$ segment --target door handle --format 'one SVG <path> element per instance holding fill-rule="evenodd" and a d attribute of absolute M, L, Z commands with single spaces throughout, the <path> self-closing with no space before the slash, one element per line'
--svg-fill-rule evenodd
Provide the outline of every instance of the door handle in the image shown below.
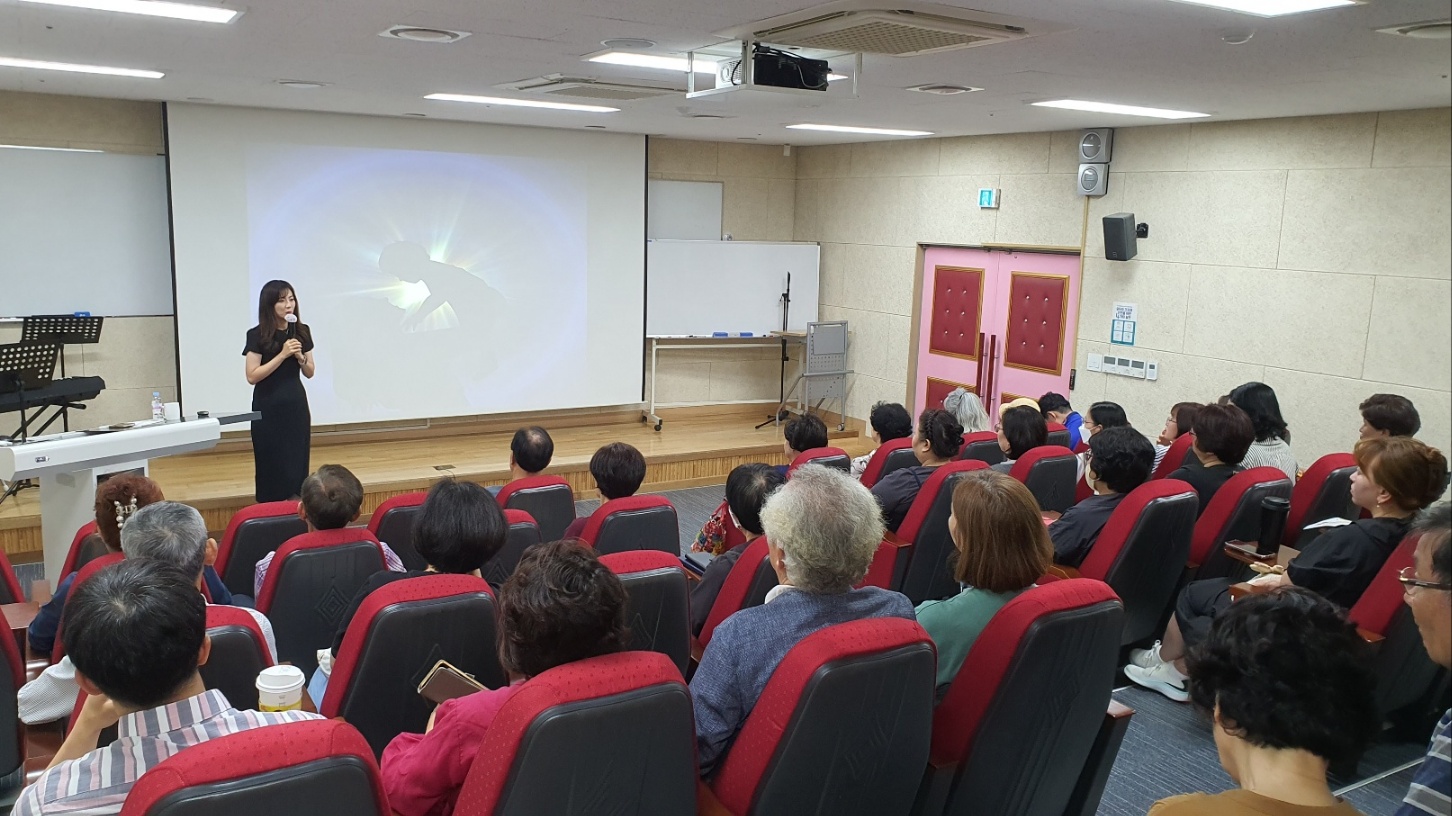
<path fill-rule="evenodd" d="M 975 391 L 981 399 L 985 399 L 984 383 L 985 369 L 985 356 L 987 353 L 987 342 L 985 332 L 978 333 L 977 348 L 977 368 L 974 386 Z"/>

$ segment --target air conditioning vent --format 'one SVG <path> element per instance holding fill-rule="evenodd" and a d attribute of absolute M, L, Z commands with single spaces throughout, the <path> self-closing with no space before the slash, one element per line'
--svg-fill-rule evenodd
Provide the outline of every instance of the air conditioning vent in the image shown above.
<path fill-rule="evenodd" d="M 943 84 L 926 84 L 907 88 L 906 90 L 937 95 L 954 95 L 982 91 L 983 88 L 978 87 Z"/>
<path fill-rule="evenodd" d="M 898 56 L 912 56 L 1006 42 L 1024 38 L 1027 34 L 1022 27 L 908 11 L 864 10 L 838 12 L 757 32 L 759 40 L 775 44 L 847 52 L 857 52 Z"/>
<path fill-rule="evenodd" d="M 589 77 L 576 77 L 559 74 L 550 74 L 542 77 L 504 84 L 495 87 L 540 95 L 614 101 L 629 101 L 684 93 L 684 89 L 655 85 L 608 82 Z"/>

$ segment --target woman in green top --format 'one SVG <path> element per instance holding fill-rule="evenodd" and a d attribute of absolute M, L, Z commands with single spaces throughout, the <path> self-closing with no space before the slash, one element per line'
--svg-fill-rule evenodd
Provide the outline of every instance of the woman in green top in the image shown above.
<path fill-rule="evenodd" d="M 968 472 L 958 483 L 952 496 L 952 510 L 948 521 L 950 535 L 959 553 L 951 567 L 963 590 L 949 599 L 925 601 L 916 608 L 917 619 L 936 643 L 938 654 L 937 686 L 940 700 L 961 667 L 975 640 L 1001 607 L 1028 588 L 1049 569 L 1054 551 L 1037 503 L 1025 485 L 1010 476 L 990 470 Z"/>

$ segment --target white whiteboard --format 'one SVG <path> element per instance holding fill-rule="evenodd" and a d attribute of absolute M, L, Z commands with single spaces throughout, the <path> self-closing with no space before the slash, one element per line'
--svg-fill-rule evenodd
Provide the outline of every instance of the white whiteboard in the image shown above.
<path fill-rule="evenodd" d="M 781 297 L 789 271 L 791 275 L 790 331 L 806 331 L 806 324 L 817 320 L 819 297 L 819 246 L 815 243 L 788 243 L 652 240 L 647 247 L 646 335 L 652 337 L 711 336 L 714 332 L 751 333 L 760 337 L 782 326 Z"/>
<path fill-rule="evenodd" d="M 672 180 L 649 180 L 648 188 L 647 238 L 720 241 L 722 235 L 724 186 L 722 182 L 677 181 Z"/>
<path fill-rule="evenodd" d="M 0 148 L 0 245 L 1 317 L 86 311 L 101 316 L 173 315 L 170 240 L 165 158 L 158 156 Z"/>

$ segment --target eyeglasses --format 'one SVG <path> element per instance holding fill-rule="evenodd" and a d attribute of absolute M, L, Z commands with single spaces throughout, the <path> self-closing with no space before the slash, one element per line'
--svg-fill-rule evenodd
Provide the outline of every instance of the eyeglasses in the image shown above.
<path fill-rule="evenodd" d="M 1409 566 L 1400 571 L 1398 578 L 1404 587 L 1404 591 L 1410 593 L 1414 588 L 1418 589 L 1422 588 L 1445 591 L 1452 591 L 1452 584 L 1423 581 L 1415 577 L 1415 567 Z"/>

